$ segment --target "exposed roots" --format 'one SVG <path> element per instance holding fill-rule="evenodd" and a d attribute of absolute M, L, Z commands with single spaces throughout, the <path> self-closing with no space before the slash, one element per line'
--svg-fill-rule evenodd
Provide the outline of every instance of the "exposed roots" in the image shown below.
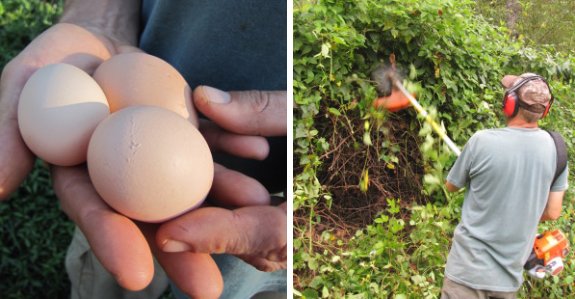
<path fill-rule="evenodd" d="M 378 127 L 370 128 L 371 146 L 365 146 L 362 140 L 364 132 L 364 121 L 357 115 L 349 116 L 344 120 L 333 117 L 320 128 L 320 136 L 329 136 L 328 143 L 333 146 L 323 157 L 324 165 L 318 175 L 320 182 L 333 197 L 333 204 L 330 210 L 325 207 L 315 212 L 322 215 L 322 227 L 317 227 L 318 232 L 324 227 L 339 231 L 345 231 L 345 235 L 352 234 L 358 229 L 372 223 L 374 218 L 387 206 L 387 199 L 398 198 L 405 204 L 413 202 L 425 202 L 420 192 L 422 188 L 423 162 L 418 148 L 419 138 L 416 134 L 410 133 L 419 130 L 408 129 L 411 118 L 416 116 L 410 111 L 402 111 L 394 114 L 388 114 L 385 121 Z M 369 187 L 365 193 L 360 188 L 360 181 L 365 168 L 369 174 Z M 398 158 L 396 162 L 388 161 L 392 155 Z"/>

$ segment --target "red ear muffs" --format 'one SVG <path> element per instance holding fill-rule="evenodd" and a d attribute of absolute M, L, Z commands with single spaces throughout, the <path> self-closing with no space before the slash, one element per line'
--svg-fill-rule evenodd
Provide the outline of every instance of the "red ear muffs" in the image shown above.
<path fill-rule="evenodd" d="M 548 114 L 551 107 L 553 103 L 554 99 L 553 95 L 551 94 L 551 98 L 547 106 L 546 107 L 544 112 L 541 118 L 547 117 L 545 116 Z M 549 88 L 550 92 L 551 93 L 551 91 Z"/>
<path fill-rule="evenodd" d="M 506 92 L 503 102 L 503 111 L 505 115 L 506 116 L 510 118 L 515 116 L 517 114 L 519 106 L 518 103 L 518 96 L 515 92 L 511 91 L 513 92 Z"/>
<path fill-rule="evenodd" d="M 517 91 L 524 85 L 528 82 L 534 80 L 542 80 L 547 86 L 549 90 L 551 97 L 550 101 L 546 106 L 541 118 L 544 118 L 548 113 L 554 100 L 554 98 L 547 82 L 543 77 L 536 75 L 523 78 L 516 84 L 510 88 L 506 90 L 503 100 L 503 112 L 506 116 L 510 118 L 516 116 L 519 110 L 519 104 L 520 98 L 516 91 Z"/>

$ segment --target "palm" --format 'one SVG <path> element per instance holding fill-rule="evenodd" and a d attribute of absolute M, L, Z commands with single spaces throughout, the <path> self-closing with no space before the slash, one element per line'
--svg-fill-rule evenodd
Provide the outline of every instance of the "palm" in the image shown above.
<path fill-rule="evenodd" d="M 104 60 L 115 54 L 118 50 L 129 51 L 130 47 L 123 47 L 102 36 L 71 24 L 58 24 L 44 32 L 6 66 L 2 73 L 0 85 L 0 199 L 5 199 L 18 187 L 33 167 L 34 156 L 28 149 L 20 136 L 16 115 L 19 96 L 24 85 L 35 70 L 47 64 L 62 62 L 72 64 L 90 73 Z"/>

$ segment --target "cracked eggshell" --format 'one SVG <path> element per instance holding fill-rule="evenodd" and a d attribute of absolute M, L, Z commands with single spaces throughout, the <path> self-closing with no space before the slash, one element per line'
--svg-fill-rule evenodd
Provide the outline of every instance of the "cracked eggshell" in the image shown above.
<path fill-rule="evenodd" d="M 111 113 L 131 105 L 149 105 L 161 107 L 177 113 L 198 127 L 198 118 L 192 103 L 192 97 L 191 90 L 184 78 L 175 68 L 165 61 L 157 57 L 141 52 L 118 54 L 101 64 L 94 73 L 93 77 L 103 89 L 110 105 Z"/>
<path fill-rule="evenodd" d="M 87 149 L 91 134 L 99 123 L 110 114 L 109 107 L 103 91 L 93 79 L 81 69 L 71 65 L 61 63 L 48 65 L 37 70 L 28 80 L 21 93 L 18 106 L 18 123 L 21 135 L 30 150 L 40 158 L 49 163 L 62 166 L 70 166 L 85 162 Z"/>
<path fill-rule="evenodd" d="M 88 152 L 88 169 L 93 185 L 101 197 L 112 207 L 119 212 L 133 219 L 148 222 L 161 222 L 177 216 L 201 204 L 210 189 L 214 173 L 212 156 L 204 138 L 194 126 L 174 112 L 162 108 L 150 106 L 131 106 L 113 113 L 98 125 L 90 141 Z"/>

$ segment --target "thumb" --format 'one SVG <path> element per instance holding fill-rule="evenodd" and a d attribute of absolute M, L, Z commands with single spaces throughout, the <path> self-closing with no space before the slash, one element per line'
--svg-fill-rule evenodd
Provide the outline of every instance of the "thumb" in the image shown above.
<path fill-rule="evenodd" d="M 208 86 L 198 86 L 193 93 L 193 98 L 195 106 L 198 110 L 222 128 L 235 133 L 248 135 L 269 136 L 285 136 L 287 131 L 287 91 L 261 91 L 257 90 L 225 92 Z"/>

